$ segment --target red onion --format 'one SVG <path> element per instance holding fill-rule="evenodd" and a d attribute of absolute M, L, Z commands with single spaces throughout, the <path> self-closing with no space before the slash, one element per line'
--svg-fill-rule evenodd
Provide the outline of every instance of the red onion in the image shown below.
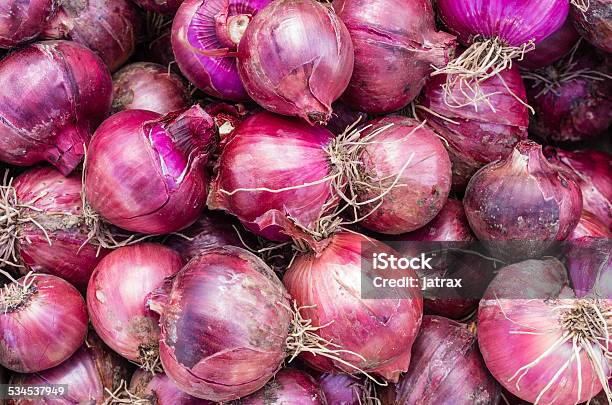
<path fill-rule="evenodd" d="M 530 118 L 530 131 L 548 142 L 573 142 L 592 139 L 605 133 L 612 122 L 612 79 L 611 58 L 606 55 L 597 54 L 586 48 L 580 48 L 577 52 L 542 70 L 525 73 L 528 99 L 536 114 Z"/>
<path fill-rule="evenodd" d="M 158 13 L 174 13 L 179 7 L 184 0 L 132 0 L 141 7 L 146 10 Z"/>
<path fill-rule="evenodd" d="M 63 41 L 51 41 L 29 45 L 0 61 L 0 159 L 11 164 L 27 166 L 47 160 L 66 175 L 80 163 L 84 153 L 83 145 L 88 142 L 92 132 L 109 113 L 112 95 L 112 82 L 107 69 L 99 58 L 89 50 L 73 42 Z"/>
<path fill-rule="evenodd" d="M 506 69 L 499 74 L 480 83 L 481 90 L 490 96 L 475 103 L 468 102 L 463 90 L 458 84 L 452 87 L 449 97 L 462 108 L 450 107 L 446 102 L 442 85 L 446 79 L 443 75 L 435 77 L 426 84 L 421 103 L 425 109 L 419 109 L 418 114 L 422 114 L 432 128 L 444 138 L 453 166 L 453 188 L 462 191 L 473 174 L 481 167 L 496 160 L 507 157 L 516 143 L 527 138 L 527 130 L 529 117 L 526 105 L 525 87 L 517 69 Z M 507 87 L 514 95 L 508 94 Z"/>
<path fill-rule="evenodd" d="M 425 316 L 418 336 L 412 348 L 413 355 L 409 369 L 395 386 L 386 389 L 392 392 L 393 403 L 398 405 L 421 404 L 438 404 L 445 403 L 458 405 L 485 404 L 497 404 L 500 398 L 501 389 L 489 373 L 478 350 L 476 335 L 465 325 L 439 316 Z"/>
<path fill-rule="evenodd" d="M 453 241 L 468 242 L 476 240 L 470 228 L 464 211 L 462 202 L 453 198 L 449 198 L 443 207 L 435 218 L 424 226 L 412 232 L 396 236 L 398 240 L 409 241 Z"/>
<path fill-rule="evenodd" d="M 64 385 L 66 390 L 64 395 L 53 397 L 39 397 L 27 399 L 12 399 L 8 401 L 8 405 L 33 405 L 45 403 L 60 405 L 83 404 L 103 404 L 108 395 L 107 390 L 113 392 L 118 388 L 121 380 L 128 378 L 130 369 L 125 361 L 107 348 L 94 334 L 90 333 L 87 338 L 86 343 L 73 355 L 67 360 L 54 368 L 37 373 L 14 375 L 11 381 L 13 385 L 31 386 L 36 385 Z"/>
<path fill-rule="evenodd" d="M 8 369 L 22 373 L 30 373 L 45 370 L 58 365 L 70 357 L 84 341 L 87 330 L 87 312 L 84 300 L 77 290 L 67 282 L 54 275 L 27 275 L 2 287 L 0 298 L 0 364 Z"/>
<path fill-rule="evenodd" d="M 554 242 L 566 239 L 579 221 L 582 205 L 581 193 L 577 184 L 545 159 L 541 146 L 531 141 L 520 141 L 506 159 L 492 163 L 482 168 L 472 177 L 465 192 L 464 207 L 471 228 L 479 239 L 485 241 L 512 241 L 501 244 L 497 243 L 492 247 L 496 256 L 508 258 L 514 261 L 521 258 L 536 256 L 546 251 Z"/>
<path fill-rule="evenodd" d="M 0 233 L 4 236 L 3 241 L 7 243 L 0 247 L 0 259 L 23 264 L 34 271 L 52 274 L 62 278 L 84 291 L 90 276 L 94 268 L 107 251 L 89 243 L 89 229 L 82 214 L 82 200 L 81 195 L 82 185 L 80 173 L 65 177 L 58 171 L 50 167 L 41 167 L 28 170 L 16 178 L 11 187 L 5 187 L 1 193 L 6 199 L 0 209 L 5 219 L 0 221 Z"/>
<path fill-rule="evenodd" d="M 594 214 L 605 224 L 612 229 L 612 155 L 604 152 L 592 150 L 588 150 L 572 152 L 556 148 L 547 147 L 544 151 L 549 160 L 567 173 L 577 182 L 581 189 L 583 198 L 583 205 L 584 209 Z"/>
<path fill-rule="evenodd" d="M 152 111 L 161 114 L 166 114 L 172 111 L 183 109 L 189 106 L 190 95 L 187 86 L 177 74 L 169 72 L 168 68 L 157 64 L 145 62 L 138 62 L 126 66 L 113 75 L 113 113 L 129 109 L 139 109 Z"/>
<path fill-rule="evenodd" d="M 586 9 L 577 7 L 571 7 L 571 14 L 575 27 L 582 36 L 595 46 L 608 53 L 612 53 L 612 43 L 610 39 L 612 35 L 612 23 L 611 10 L 612 2 L 609 0 L 587 0 L 588 7 Z"/>
<path fill-rule="evenodd" d="M 319 385 L 308 373 L 294 369 L 282 369 L 262 389 L 251 395 L 236 401 L 236 405 L 281 405 L 285 404 L 300 405 L 328 405 L 326 398 Z"/>
<path fill-rule="evenodd" d="M 178 254 L 169 248 L 157 244 L 145 243 L 120 248 L 107 255 L 94 270 L 87 289 L 87 303 L 92 324 L 100 338 L 111 348 L 122 356 L 152 371 L 158 366 L 158 342 L 159 336 L 158 317 L 145 306 L 148 297 L 165 279 L 179 271 L 182 265 L 182 260 Z"/>
<path fill-rule="evenodd" d="M 571 233 L 568 238 L 570 241 L 579 239 L 584 237 L 607 238 L 612 238 L 612 231 L 601 221 L 593 214 L 587 211 L 583 210 L 577 225 Z"/>
<path fill-rule="evenodd" d="M 568 285 L 567 275 L 561 263 L 552 258 L 544 260 L 529 260 L 504 267 L 490 285 L 480 304 L 478 316 L 478 337 L 479 345 L 487 367 L 496 379 L 513 394 L 528 402 L 566 404 L 585 402 L 598 393 L 610 374 L 610 363 L 603 355 L 609 356 L 609 341 L 612 301 L 608 298 L 598 299 L 594 298 L 578 299 Z M 612 392 L 607 388 L 608 399 L 612 398 Z"/>
<path fill-rule="evenodd" d="M 432 65 L 439 67 L 446 65 L 454 53 L 455 39 L 452 35 L 435 30 L 434 14 L 429 0 L 413 0 L 408 2 L 399 0 L 335 0 L 332 7 L 348 28 L 355 48 L 355 68 L 348 88 L 343 97 L 344 101 L 354 108 L 371 113 L 385 113 L 403 108 L 418 95 L 432 70 Z"/>
<path fill-rule="evenodd" d="M 3 0 L 0 6 L 0 48 L 11 48 L 35 38 L 40 34 L 47 19 L 51 17 L 54 11 L 56 0 Z"/>
<path fill-rule="evenodd" d="M 370 392 L 369 386 L 360 379 L 351 375 L 339 373 L 324 373 L 317 379 L 323 392 L 328 405 L 364 405 L 369 404 L 368 399 L 375 400 L 375 393 Z"/>
<path fill-rule="evenodd" d="M 151 308 L 161 314 L 160 356 L 165 372 L 181 390 L 196 397 L 218 402 L 234 399 L 250 394 L 262 387 L 280 368 L 285 356 L 285 345 L 291 322 L 291 314 L 288 309 L 289 297 L 283 286 L 270 269 L 257 257 L 240 248 L 227 246 L 207 251 L 189 262 L 167 285 L 165 291 L 160 289 L 150 302 Z"/>
<path fill-rule="evenodd" d="M 533 51 L 526 53 L 524 59 L 518 61 L 519 65 L 527 69 L 536 69 L 545 67 L 557 61 L 569 53 L 576 44 L 580 37 L 574 28 L 572 22 L 573 18 L 568 15 L 563 25 L 556 31 L 541 41 Z"/>
<path fill-rule="evenodd" d="M 139 398 L 142 401 L 146 400 L 153 405 L 213 405 L 214 403 L 209 401 L 193 397 L 179 390 L 178 388 L 166 374 L 152 374 L 143 370 L 137 370 L 132 377 L 130 385 L 130 390 L 131 398 L 136 404 Z"/>
<path fill-rule="evenodd" d="M 361 133 L 365 146 L 359 156 L 361 173 L 359 184 L 369 184 L 369 186 L 357 187 L 356 194 L 359 202 L 361 215 L 366 216 L 360 223 L 364 228 L 387 234 L 399 234 L 412 231 L 421 227 L 430 221 L 439 213 L 446 201 L 451 187 L 451 162 L 442 143 L 431 129 L 409 118 L 397 116 L 376 119 L 368 123 L 369 127 Z M 372 202 L 364 205 L 367 200 Z"/>
<path fill-rule="evenodd" d="M 272 0 L 185 0 L 179 9 L 173 21 L 172 34 L 172 47 L 182 73 L 197 87 L 212 96 L 229 100 L 240 101 L 248 100 L 248 96 L 238 74 L 235 59 L 230 56 L 236 49 L 250 20 Z"/>
<path fill-rule="evenodd" d="M 395 298 L 371 299 L 361 299 L 362 260 L 369 264 L 373 258 L 366 252 L 384 252 L 399 255 L 384 244 L 356 233 L 341 232 L 329 238 L 327 247 L 318 254 L 310 253 L 298 255 L 293 261 L 284 276 L 283 281 L 288 291 L 302 309 L 303 318 L 312 320 L 312 327 L 322 327 L 315 332 L 321 338 L 338 346 L 347 352 L 338 353 L 336 360 L 307 353 L 302 355 L 309 365 L 326 372 L 337 370 L 355 374 L 356 368 L 369 373 L 375 373 L 391 381 L 397 381 L 401 372 L 407 371 L 410 360 L 410 349 L 420 326 L 423 304 L 419 289 L 410 287 L 399 289 Z M 410 269 L 406 274 L 416 278 L 416 274 Z M 349 367 L 347 361 L 354 366 Z"/>
<path fill-rule="evenodd" d="M 612 250 L 612 237 L 586 236 L 580 238 L 574 239 L 566 243 L 564 247 L 564 263 L 568 271 L 576 296 L 580 298 L 587 296 L 597 296 L 605 298 L 612 298 L 612 259 L 610 253 Z"/>
<path fill-rule="evenodd" d="M 109 67 L 111 71 L 115 71 L 128 60 L 135 50 L 137 38 L 140 33 L 142 22 L 137 8 L 130 0 L 64 0 L 60 4 L 55 15 L 47 24 L 42 36 L 48 39 L 69 39 L 84 45 L 98 54 Z"/>
<path fill-rule="evenodd" d="M 338 99 L 347 87 L 353 70 L 354 60 L 354 52 L 349 32 L 332 9 L 313 0 L 275 0 L 254 16 L 239 44 L 238 55 L 238 70 L 244 86 L 250 97 L 263 107 L 275 113 L 293 116 L 299 116 L 311 124 L 328 122 L 332 114 L 331 103 Z"/>
<path fill-rule="evenodd" d="M 140 110 L 129 110 L 114 115 L 100 126 L 92 140 L 88 154 L 85 179 L 85 187 L 87 200 L 91 207 L 112 224 L 131 231 L 154 234 L 169 233 L 183 229 L 195 222 L 205 205 L 208 179 L 203 169 L 208 159 L 208 155 L 214 144 L 214 124 L 212 118 L 197 105 L 187 110 L 170 113 L 162 117 L 156 113 Z"/>

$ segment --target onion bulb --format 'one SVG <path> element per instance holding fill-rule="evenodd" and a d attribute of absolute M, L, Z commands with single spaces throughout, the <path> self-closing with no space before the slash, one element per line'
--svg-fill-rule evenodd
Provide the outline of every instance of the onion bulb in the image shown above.
<path fill-rule="evenodd" d="M 575 6 L 571 8 L 571 14 L 574 25 L 578 32 L 588 41 L 595 46 L 608 53 L 612 53 L 612 45 L 610 40 L 612 35 L 612 22 L 610 12 L 611 4 L 609 0 L 586 0 L 587 7 L 582 9 Z"/>
<path fill-rule="evenodd" d="M 0 48 L 8 49 L 33 39 L 37 37 L 42 30 L 45 23 L 53 14 L 55 10 L 56 0 L 3 0 L 0 6 Z"/>

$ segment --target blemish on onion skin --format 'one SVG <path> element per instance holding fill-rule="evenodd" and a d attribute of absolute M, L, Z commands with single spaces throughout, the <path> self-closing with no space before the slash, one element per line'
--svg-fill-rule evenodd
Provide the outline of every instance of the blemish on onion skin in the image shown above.
<path fill-rule="evenodd" d="M 104 293 L 100 290 L 96 290 L 95 295 L 97 300 L 102 303 L 104 304 L 106 303 L 106 299 Z"/>

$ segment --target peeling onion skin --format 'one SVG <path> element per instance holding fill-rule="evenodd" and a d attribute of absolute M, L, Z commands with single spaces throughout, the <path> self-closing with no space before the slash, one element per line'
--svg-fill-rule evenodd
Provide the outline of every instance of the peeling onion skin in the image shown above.
<path fill-rule="evenodd" d="M 42 38 L 49 39 L 68 39 L 80 43 L 97 53 L 104 61 L 111 71 L 115 71 L 125 63 L 134 53 L 143 22 L 137 7 L 129 0 L 62 0 L 55 15 L 47 24 L 42 34 Z"/>
<path fill-rule="evenodd" d="M 521 141 L 506 159 L 486 165 L 474 175 L 468 184 L 463 202 L 470 226 L 479 240 L 497 242 L 492 246 L 493 254 L 514 261 L 543 254 L 555 241 L 565 240 L 578 223 L 582 209 L 582 195 L 576 182 L 548 162 L 542 153 L 542 147 L 533 141 Z M 499 245 L 499 241 L 512 241 L 511 245 L 507 243 Z"/>
<path fill-rule="evenodd" d="M 112 98 L 112 81 L 107 68 L 99 57 L 81 45 L 67 41 L 46 41 L 30 45 L 11 54 L 0 62 L 0 86 L 3 90 L 0 95 L 0 160 L 19 166 L 29 166 L 46 161 L 58 168 L 62 174 L 67 175 L 80 163 L 84 154 L 83 144 L 88 144 L 93 131 L 109 115 Z"/>
<path fill-rule="evenodd" d="M 588 41 L 593 45 L 606 52 L 612 53 L 612 42 L 610 39 L 612 36 L 612 1 L 608 0 L 589 0 L 589 5 L 588 10 L 584 13 L 575 7 L 571 7 L 571 15 L 573 19 L 574 25 L 578 32 Z"/>
<path fill-rule="evenodd" d="M 216 403 L 209 401 L 193 397 L 181 391 L 167 375 L 163 373 L 152 374 L 140 369 L 135 371 L 132 377 L 130 385 L 130 391 L 139 398 L 144 399 L 148 399 L 152 404 L 159 405 L 213 405 Z"/>
<path fill-rule="evenodd" d="M 81 174 L 75 173 L 66 178 L 54 168 L 47 166 L 28 170 L 17 177 L 13 183 L 18 201 L 33 206 L 36 210 L 22 208 L 22 216 L 32 216 L 45 230 L 51 241 L 51 246 L 46 235 L 36 224 L 26 222 L 18 226 L 17 250 L 22 261 L 32 271 L 51 274 L 65 279 L 80 290 L 85 291 L 89 279 L 95 267 L 109 251 L 87 243 L 89 230 L 82 217 L 82 200 L 81 195 L 82 187 Z"/>
<path fill-rule="evenodd" d="M 607 238 L 612 239 L 612 231 L 595 215 L 587 211 L 583 210 L 578 223 L 568 238 L 569 241 L 576 240 L 584 237 Z"/>
<path fill-rule="evenodd" d="M 165 372 L 184 392 L 199 398 L 220 402 L 236 399 L 251 394 L 264 386 L 281 367 L 285 356 L 285 346 L 292 316 L 283 306 L 290 306 L 289 296 L 282 284 L 268 266 L 258 258 L 244 249 L 228 246 L 208 251 L 192 260 L 149 301 L 150 308 L 161 314 L 160 356 Z"/>
<path fill-rule="evenodd" d="M 211 96 L 232 101 L 247 101 L 249 97 L 239 77 L 235 57 L 212 57 L 203 55 L 197 50 L 210 51 L 226 48 L 232 51 L 236 51 L 238 38 L 231 39 L 231 33 L 241 27 L 234 25 L 244 16 L 248 21 L 272 0 L 185 0 L 173 20 L 171 39 L 172 47 L 178 66 L 185 77 L 198 88 Z"/>
<path fill-rule="evenodd" d="M 46 21 L 53 15 L 56 6 L 57 0 L 3 0 L 0 4 L 0 48 L 9 49 L 17 46 L 35 38 L 40 34 Z"/>
<path fill-rule="evenodd" d="M 310 253 L 298 255 L 284 275 L 283 282 L 299 307 L 316 306 L 302 309 L 303 319 L 311 319 L 314 326 L 328 325 L 315 332 L 321 337 L 347 350 L 360 354 L 365 360 L 347 353 L 338 354 L 338 356 L 367 372 L 377 374 L 389 381 L 397 381 L 401 372 L 407 371 L 410 360 L 410 349 L 419 329 L 423 310 L 423 301 L 418 288 L 406 288 L 396 292 L 400 298 L 362 299 L 360 295 L 362 260 L 371 261 L 371 257 L 363 257 L 362 244 L 373 252 L 386 252 L 398 256 L 399 254 L 380 242 L 362 235 L 344 231 L 329 237 L 327 247 L 318 254 Z M 356 369 L 324 357 L 303 353 L 302 357 L 311 367 L 324 372 L 336 372 L 357 373 Z M 409 269 L 404 275 L 416 278 L 416 274 Z"/>
<path fill-rule="evenodd" d="M 179 271 L 183 264 L 181 257 L 171 249 L 158 244 L 143 243 L 117 249 L 106 256 L 94 270 L 87 289 L 87 303 L 92 325 L 100 338 L 114 351 L 129 360 L 141 364 L 141 347 L 157 348 L 160 333 L 157 314 L 149 310 L 146 306 L 148 295 L 161 285 L 166 277 L 170 277 Z"/>
<path fill-rule="evenodd" d="M 365 173 L 373 179 L 387 179 L 382 182 L 383 190 L 391 186 L 401 172 L 396 186 L 386 194 L 381 205 L 363 220 L 359 222 L 363 227 L 381 233 L 395 235 L 412 231 L 425 225 L 437 215 L 447 201 L 451 185 L 451 164 L 447 151 L 432 129 L 425 126 L 414 131 L 421 122 L 400 116 L 388 116 L 368 122 L 372 126 L 361 133 L 363 139 L 375 131 L 390 124 L 394 124 L 371 139 L 371 143 L 366 144 L 359 158 Z M 367 201 L 377 197 L 382 191 L 375 189 L 356 189 L 358 201 Z M 380 200 L 360 207 L 360 215 L 366 215 L 378 205 Z M 401 171 L 414 153 L 407 167 Z"/>
<path fill-rule="evenodd" d="M 348 374 L 338 373 L 323 373 L 317 378 L 323 392 L 328 405 L 362 405 L 361 399 L 369 395 L 369 394 L 364 391 L 363 380 Z"/>
<path fill-rule="evenodd" d="M 355 66 L 351 80 L 342 100 L 355 109 L 370 113 L 386 113 L 398 110 L 404 107 L 418 95 L 433 69 L 431 65 L 441 67 L 446 65 L 454 53 L 456 44 L 454 36 L 444 32 L 436 32 L 433 9 L 429 0 L 335 0 L 332 6 L 349 30 L 355 50 Z"/>
<path fill-rule="evenodd" d="M 113 113 L 130 109 L 138 109 L 152 111 L 163 115 L 170 112 L 187 108 L 190 104 L 190 94 L 187 86 L 180 77 L 163 66 L 154 63 L 144 62 L 138 62 L 127 65 L 113 75 Z"/>
<path fill-rule="evenodd" d="M 9 399 L 7 405 L 38 405 L 42 404 L 65 405 L 81 404 L 102 405 L 109 394 L 104 389 L 114 392 L 118 388 L 121 381 L 129 378 L 131 368 L 127 362 L 103 344 L 94 334 L 90 332 L 84 345 L 73 355 L 67 360 L 54 368 L 37 373 L 29 374 L 15 374 L 11 380 L 11 384 L 28 386 L 35 385 L 45 385 L 56 384 L 69 386 L 65 395 L 58 397 L 36 397 L 36 399 Z"/>
<path fill-rule="evenodd" d="M 539 394 L 567 360 L 575 354 L 571 339 L 558 347 L 549 355 L 530 369 L 520 383 L 520 391 L 516 386 L 516 379 L 508 381 L 518 370 L 536 359 L 567 331 L 560 324 L 560 311 L 554 309 L 558 305 L 569 305 L 576 302 L 574 293 L 568 286 L 567 276 L 563 265 L 553 258 L 544 260 L 528 260 L 502 268 L 491 284 L 480 303 L 478 315 L 478 340 L 480 349 L 488 369 L 500 384 L 514 395 L 530 403 L 534 402 Z M 568 368 L 561 372 L 556 382 L 542 396 L 539 403 L 572 404 L 586 402 L 601 390 L 601 384 L 584 349 L 579 352 L 580 362 L 573 360 Z M 612 305 L 612 299 L 603 299 L 603 305 L 609 310 Z M 578 396 L 579 385 L 577 381 L 578 375 L 582 376 L 582 394 Z M 593 345 L 594 355 L 603 357 L 599 348 Z M 603 360 L 604 375 L 609 375 L 610 369 Z M 581 375 L 577 373 L 577 364 L 581 364 Z M 532 333 L 515 333 L 526 330 Z"/>
<path fill-rule="evenodd" d="M 208 177 L 204 169 L 215 142 L 215 132 L 213 119 L 197 105 L 187 110 L 172 112 L 163 117 L 156 113 L 142 110 L 127 110 L 114 115 L 104 122 L 96 132 L 89 148 L 85 179 L 86 198 L 91 207 L 112 224 L 130 231 L 151 234 L 161 234 L 175 232 L 185 228 L 197 220 L 205 205 L 208 182 Z"/>
<path fill-rule="evenodd" d="M 581 37 L 575 29 L 572 22 L 573 19 L 569 14 L 568 17 L 563 25 L 556 31 L 541 41 L 533 51 L 527 52 L 522 60 L 516 60 L 521 67 L 528 69 L 538 69 L 550 65 L 568 54 Z"/>
<path fill-rule="evenodd" d="M 428 404 L 450 404 L 457 405 L 486 404 L 499 404 L 501 388 L 487 370 L 479 350 L 476 336 L 469 330 L 467 325 L 440 316 L 425 316 L 418 336 L 413 346 L 413 354 L 409 371 L 402 376 L 397 384 L 383 389 L 391 401 L 382 403 L 401 405 Z"/>
<path fill-rule="evenodd" d="M 308 374 L 299 370 L 286 368 L 279 371 L 263 388 L 251 395 L 235 401 L 235 405 L 283 405 L 287 404 L 296 405 L 329 405 L 319 385 L 315 379 Z"/>
<path fill-rule="evenodd" d="M 55 276 L 42 274 L 36 275 L 32 286 L 31 293 L 19 307 L 12 310 L 0 304 L 0 365 L 20 373 L 32 373 L 48 369 L 59 365 L 79 349 L 86 336 L 88 319 L 86 305 L 81 295 L 71 284 Z M 17 280 L 23 285 L 24 278 Z"/>
<path fill-rule="evenodd" d="M 255 15 L 241 39 L 238 50 L 238 71 L 247 92 L 251 98 L 264 108 L 278 114 L 300 117 L 311 124 L 327 124 L 332 113 L 331 105 L 346 89 L 353 71 L 354 59 L 353 45 L 348 30 L 332 9 L 313 0 L 275 0 Z"/>
<path fill-rule="evenodd" d="M 427 82 L 419 104 L 459 124 L 452 123 L 426 111 L 417 110 L 418 114 L 427 119 L 427 123 L 444 139 L 453 167 L 453 189 L 460 192 L 464 190 L 471 176 L 481 167 L 496 160 L 507 157 L 518 142 L 528 138 L 529 114 L 527 108 L 505 89 L 504 82 L 512 92 L 524 102 L 527 102 L 524 84 L 517 68 L 503 70 L 500 75 L 479 83 L 484 94 L 490 94 L 488 101 L 493 106 L 494 110 L 484 101 L 477 102 L 477 110 L 472 104 L 457 108 L 449 107 L 445 102 L 442 87 L 446 80 L 446 75 L 436 76 Z M 459 86 L 454 86 L 451 97 L 457 99 L 457 104 L 467 102 L 461 91 Z"/>
<path fill-rule="evenodd" d="M 176 12 L 180 5 L 182 4 L 183 0 L 131 0 L 135 3 L 144 9 L 148 11 L 159 13 L 172 13 Z"/>

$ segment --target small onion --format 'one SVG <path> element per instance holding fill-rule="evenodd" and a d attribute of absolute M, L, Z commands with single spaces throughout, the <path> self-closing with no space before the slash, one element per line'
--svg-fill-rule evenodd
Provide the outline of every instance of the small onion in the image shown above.
<path fill-rule="evenodd" d="M 361 379 L 348 374 L 338 373 L 323 373 L 317 378 L 323 392 L 328 405 L 363 405 L 368 404 L 367 399 L 374 396 L 369 390 Z"/>
<path fill-rule="evenodd" d="M 580 190 L 575 181 L 548 162 L 542 153 L 541 146 L 531 141 L 520 141 L 506 159 L 492 163 L 482 168 L 471 178 L 465 193 L 464 206 L 470 226 L 478 238 L 483 241 L 498 241 L 492 245 L 495 255 L 515 261 L 520 258 L 533 257 L 543 253 L 556 241 L 561 241 L 567 238 L 578 222 L 582 208 L 582 199 Z M 499 241 L 511 241 L 499 245 Z"/>
<path fill-rule="evenodd" d="M 368 263 L 373 259 L 364 250 L 399 255 L 384 244 L 356 233 L 340 232 L 327 239 L 327 247 L 318 254 L 308 253 L 298 255 L 284 275 L 283 282 L 291 295 L 302 309 L 303 318 L 312 320 L 312 327 L 322 327 L 315 332 L 323 339 L 340 347 L 347 352 L 336 354 L 341 359 L 354 365 L 350 368 L 346 363 L 325 357 L 305 353 L 301 356 L 313 367 L 324 372 L 341 371 L 354 374 L 358 369 L 370 373 L 375 373 L 391 381 L 397 381 L 401 372 L 407 371 L 410 360 L 410 350 L 419 328 L 423 309 L 422 298 L 418 289 L 410 287 L 399 289 L 394 298 L 374 299 L 361 299 L 362 261 Z M 416 274 L 410 269 L 405 275 L 416 278 Z M 349 352 L 358 353 L 360 357 Z"/>
<path fill-rule="evenodd" d="M 296 405 L 329 405 L 323 392 L 315 379 L 305 372 L 294 369 L 282 369 L 263 388 L 251 395 L 236 401 L 236 405 L 283 405 L 287 404 Z"/>
<path fill-rule="evenodd" d="M 435 31 L 434 14 L 429 0 L 334 0 L 333 8 L 349 30 L 355 50 L 355 66 L 350 83 L 342 99 L 352 107 L 370 113 L 382 113 L 394 111 L 404 107 L 418 95 L 432 70 L 432 65 L 439 67 L 445 66 L 454 53 L 455 39 L 451 34 Z"/>
<path fill-rule="evenodd" d="M 582 36 L 595 46 L 608 53 L 612 53 L 612 2 L 609 0 L 587 0 L 586 3 L 588 6 L 586 10 L 582 10 L 577 7 L 571 7 L 571 14 L 575 27 Z"/>
<path fill-rule="evenodd" d="M 569 53 L 576 44 L 580 37 L 574 28 L 572 22 L 573 18 L 569 14 L 563 25 L 556 31 L 541 41 L 533 51 L 526 53 L 523 60 L 518 60 L 519 65 L 527 69 L 536 69 L 545 67 L 557 61 Z"/>
<path fill-rule="evenodd" d="M 263 107 L 275 113 L 292 116 L 298 116 L 310 123 L 328 123 L 332 113 L 331 104 L 342 95 L 348 84 L 353 71 L 354 59 L 353 45 L 348 30 L 331 8 L 313 0 L 275 0 L 254 16 L 240 41 L 238 52 L 238 70 L 244 86 L 250 97 Z"/>
<path fill-rule="evenodd" d="M 504 267 L 490 285 L 480 304 L 478 316 L 478 338 L 479 346 L 488 369 L 501 385 L 518 397 L 531 403 L 554 404 L 583 403 L 598 394 L 611 371 L 609 361 L 604 357 L 609 351 L 609 325 L 611 321 L 612 300 L 608 297 L 600 299 L 591 298 L 577 299 L 574 293 L 568 286 L 568 280 L 563 265 L 554 258 L 543 260 L 529 260 Z M 612 399 L 612 394 L 608 388 L 607 397 Z"/>
<path fill-rule="evenodd" d="M 179 7 L 184 0 L 131 0 L 135 3 L 144 9 L 148 11 L 159 13 L 174 13 Z"/>
<path fill-rule="evenodd" d="M 47 160 L 66 175 L 71 172 L 82 160 L 84 153 L 84 144 L 88 143 L 93 130 L 105 119 L 110 110 L 112 98 L 112 82 L 107 68 L 96 55 L 84 47 L 73 42 L 63 41 L 49 41 L 31 45 L 13 53 L 0 62 L 0 155 L 0 159 L 10 164 L 28 166 Z"/>
<path fill-rule="evenodd" d="M 151 298 L 149 306 L 161 315 L 160 355 L 165 372 L 177 385 L 180 389 L 193 396 L 217 402 L 232 400 L 250 394 L 263 387 L 280 368 L 284 359 L 286 341 L 292 318 L 289 309 L 289 297 L 282 284 L 265 263 L 251 253 L 239 248 L 227 246 L 209 250 L 192 260 L 168 283 Z"/>
<path fill-rule="evenodd" d="M 163 66 L 154 63 L 138 62 L 126 66 L 113 75 L 113 113 L 129 109 L 141 109 L 155 112 L 163 115 L 173 111 L 183 109 L 189 106 L 190 95 L 187 86 L 180 77 Z"/>
<path fill-rule="evenodd" d="M 3 0 L 0 4 L 0 48 L 11 48 L 35 38 L 40 34 L 47 19 L 51 17 L 54 11 L 56 0 Z"/>
<path fill-rule="evenodd" d="M 69 39 L 84 45 L 98 54 L 108 66 L 111 71 L 115 71 L 128 60 L 135 50 L 137 38 L 140 34 L 142 22 L 137 7 L 129 0 L 63 0 L 53 18 L 48 22 L 41 37 L 48 39 Z"/>
<path fill-rule="evenodd" d="M 160 234 L 178 231 L 192 224 L 197 219 L 205 205 L 208 179 L 204 168 L 215 137 L 213 119 L 197 105 L 187 110 L 170 113 L 162 117 L 157 113 L 141 110 L 127 110 L 114 115 L 104 122 L 95 133 L 88 151 L 85 180 L 85 188 L 87 200 L 91 207 L 112 224 L 131 231 L 153 234 Z"/>
<path fill-rule="evenodd" d="M 412 231 L 421 227 L 433 219 L 443 207 L 448 197 L 451 185 L 451 163 L 443 144 L 433 131 L 414 120 L 404 117 L 394 116 L 377 119 L 368 123 L 369 127 L 361 133 L 365 146 L 359 155 L 361 175 L 371 186 L 365 187 L 357 186 L 356 195 L 361 204 L 366 201 L 373 201 L 360 207 L 361 214 L 367 217 L 359 222 L 361 226 L 374 231 L 387 234 L 399 234 Z"/>
<path fill-rule="evenodd" d="M 248 96 L 238 74 L 235 58 L 230 57 L 230 52 L 235 52 L 247 26 L 256 14 L 272 0 L 185 0 L 179 9 L 173 21 L 171 41 L 176 60 L 181 71 L 190 82 L 209 95 L 220 98 L 236 101 L 247 101 Z"/>
<path fill-rule="evenodd" d="M 8 369 L 22 373 L 32 373 L 55 367 L 70 357 L 80 347 L 86 336 L 88 319 L 86 305 L 80 293 L 69 283 L 55 276 L 34 274 L 26 276 L 2 287 L 2 296 L 0 296 L 0 364 Z"/>
<path fill-rule="evenodd" d="M 395 405 L 438 404 L 445 403 L 457 405 L 486 404 L 499 404 L 501 389 L 488 371 L 478 349 L 476 335 L 468 329 L 467 325 L 437 316 L 425 316 L 418 337 L 413 345 L 411 365 L 408 371 L 394 387 L 387 388 Z"/>
<path fill-rule="evenodd" d="M 457 104 L 464 105 L 459 108 L 449 106 L 445 100 L 444 92 L 441 86 L 447 78 L 443 76 L 436 76 L 426 84 L 420 104 L 426 108 L 417 112 L 427 119 L 428 125 L 444 138 L 453 166 L 453 188 L 462 192 L 471 176 L 481 167 L 496 160 L 507 157 L 516 143 L 527 138 L 527 129 L 529 122 L 528 110 L 525 106 L 526 101 L 525 88 L 517 68 L 503 70 L 500 74 L 479 83 L 481 90 L 490 96 L 473 104 L 468 102 L 460 85 L 453 86 L 449 97 Z M 508 94 L 507 87 L 514 95 Z"/>
<path fill-rule="evenodd" d="M 153 371 L 157 367 L 159 331 L 157 314 L 150 311 L 146 306 L 148 297 L 164 280 L 179 271 L 183 263 L 177 252 L 157 244 L 145 243 L 120 248 L 107 255 L 94 270 L 87 289 L 87 303 L 92 325 L 102 340 L 118 354 Z"/>
<path fill-rule="evenodd" d="M 134 402 L 139 404 L 162 405 L 213 405 L 214 403 L 209 401 L 193 397 L 181 391 L 167 375 L 156 373 L 155 375 L 140 369 L 133 374 L 130 385 L 130 391 Z"/>

